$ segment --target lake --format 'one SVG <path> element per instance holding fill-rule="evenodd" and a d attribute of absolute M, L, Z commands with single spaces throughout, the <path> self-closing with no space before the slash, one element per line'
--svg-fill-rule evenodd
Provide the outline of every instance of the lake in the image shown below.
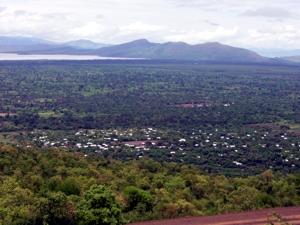
<path fill-rule="evenodd" d="M 26 60 L 135 60 L 132 58 L 120 58 L 106 57 L 102 57 L 94 55 L 70 55 L 64 54 L 54 55 L 56 54 L 50 55 L 41 55 L 37 54 L 31 55 L 23 55 L 11 53 L 0 53 L 0 61 L 15 60 L 21 60 L 19 61 Z"/>

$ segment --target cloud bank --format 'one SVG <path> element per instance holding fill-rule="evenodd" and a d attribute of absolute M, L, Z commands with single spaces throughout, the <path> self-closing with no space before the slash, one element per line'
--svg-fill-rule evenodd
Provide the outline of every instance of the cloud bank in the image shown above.
<path fill-rule="evenodd" d="M 25 0 L 0 0 L 0 35 L 9 35 L 32 36 L 57 41 L 66 41 L 76 39 L 88 39 L 99 42 L 115 44 L 141 38 L 146 38 L 156 42 L 171 41 L 185 41 L 192 44 L 216 41 L 241 47 L 288 48 L 300 48 L 300 21 L 300 0 L 286 0 L 285 2 L 277 0 L 188 0 L 100 0 Z"/>

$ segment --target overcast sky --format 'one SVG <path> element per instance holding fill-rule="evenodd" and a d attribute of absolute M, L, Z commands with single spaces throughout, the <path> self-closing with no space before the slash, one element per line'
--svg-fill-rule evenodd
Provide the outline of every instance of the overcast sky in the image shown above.
<path fill-rule="evenodd" d="M 154 42 L 177 41 L 185 41 L 191 44 L 216 41 L 236 46 L 266 48 L 300 48 L 300 0 L 175 0 L 0 0 L 0 35 L 17 35 L 38 37 L 58 41 L 66 41 L 74 39 L 88 39 L 104 43 L 119 43 L 141 38 L 146 38 Z"/>

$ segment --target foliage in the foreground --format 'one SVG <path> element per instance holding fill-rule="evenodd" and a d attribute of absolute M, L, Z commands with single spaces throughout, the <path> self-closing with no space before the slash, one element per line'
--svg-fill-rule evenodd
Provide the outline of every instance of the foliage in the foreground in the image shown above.
<path fill-rule="evenodd" d="M 125 162 L 97 159 L 91 156 L 87 157 L 78 153 L 72 153 L 57 149 L 45 151 L 7 146 L 0 146 L 0 225 L 21 225 L 25 224 L 40 225 L 72 225 L 123 224 L 127 222 L 150 219 L 166 218 L 190 215 L 204 215 L 261 208 L 265 207 L 292 206 L 300 204 L 300 175 L 280 175 L 267 171 L 257 176 L 241 178 L 230 178 L 222 176 L 203 174 L 193 167 L 171 163 L 160 164 L 150 160 L 145 160 Z"/>

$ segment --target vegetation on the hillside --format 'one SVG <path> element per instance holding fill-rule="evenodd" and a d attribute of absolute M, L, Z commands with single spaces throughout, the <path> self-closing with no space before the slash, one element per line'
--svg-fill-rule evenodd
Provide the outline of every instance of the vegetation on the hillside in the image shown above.
<path fill-rule="evenodd" d="M 2 145 L 0 151 L 0 225 L 26 225 L 30 224 L 37 225 L 76 225 L 90 225 L 94 224 L 115 225 L 133 221 L 193 215 L 207 215 L 235 211 L 241 211 L 269 207 L 300 205 L 300 175 L 285 176 L 267 171 L 258 176 L 234 178 L 229 178 L 222 176 L 207 175 L 190 166 L 171 163 L 165 163 L 161 164 L 150 160 L 143 160 L 123 162 L 87 157 L 77 153 L 71 153 L 64 150 L 54 149 L 45 151 Z"/>

